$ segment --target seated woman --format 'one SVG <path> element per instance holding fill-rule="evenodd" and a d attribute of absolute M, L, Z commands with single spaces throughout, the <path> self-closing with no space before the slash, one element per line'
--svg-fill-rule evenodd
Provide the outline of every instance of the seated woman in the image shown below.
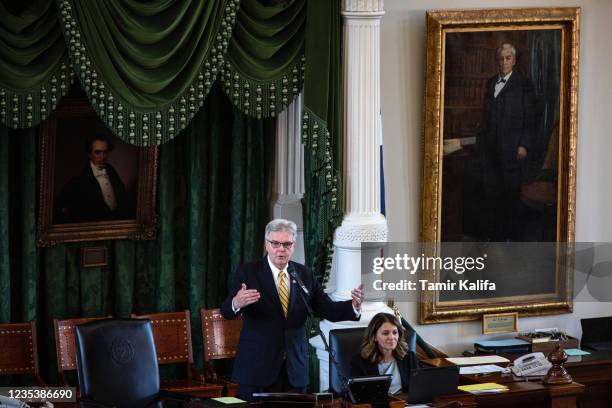
<path fill-rule="evenodd" d="M 392 374 L 392 380 L 389 391 L 390 395 L 408 391 L 410 370 L 418 367 L 418 360 L 415 353 L 416 333 L 412 332 L 407 343 L 405 330 L 394 315 L 386 313 L 378 313 L 372 319 L 367 327 L 361 347 L 361 353 L 351 359 L 351 376 L 363 376 Z"/>

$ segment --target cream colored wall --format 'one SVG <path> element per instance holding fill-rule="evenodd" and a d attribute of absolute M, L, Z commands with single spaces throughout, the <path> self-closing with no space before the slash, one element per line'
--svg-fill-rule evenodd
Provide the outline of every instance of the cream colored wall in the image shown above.
<path fill-rule="evenodd" d="M 385 14 L 381 23 L 381 86 L 386 194 L 386 211 L 388 220 L 390 241 L 418 241 L 420 225 L 420 187 L 422 160 L 424 69 L 425 51 L 425 11 L 437 9 L 578 6 L 582 8 L 581 26 L 578 136 L 576 241 L 612 242 L 612 165 L 612 135 L 609 124 L 612 120 L 612 4 L 610 0 L 577 0 L 573 1 L 555 0 L 514 1 L 422 0 L 385 0 Z M 480 322 L 417 326 L 419 333 L 429 342 L 447 352 L 454 354 L 470 347 L 475 340 L 482 338 Z M 576 336 L 581 336 L 579 318 L 612 315 L 612 303 L 576 302 L 573 314 L 520 319 L 520 328 L 559 327 Z M 418 319 L 417 304 L 404 302 L 399 308 L 415 326 Z"/>

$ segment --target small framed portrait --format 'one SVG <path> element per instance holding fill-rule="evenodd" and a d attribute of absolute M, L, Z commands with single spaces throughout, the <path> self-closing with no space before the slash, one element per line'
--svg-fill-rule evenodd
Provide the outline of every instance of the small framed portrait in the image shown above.
<path fill-rule="evenodd" d="M 41 125 L 39 139 L 40 172 L 38 238 L 38 246 L 50 246 L 65 242 L 88 241 L 114 239 L 134 239 L 139 240 L 154 239 L 156 235 L 156 195 L 158 147 L 141 147 L 128 144 L 116 137 L 107 129 L 91 107 L 87 99 L 66 98 L 50 118 Z"/>
<path fill-rule="evenodd" d="M 534 261 L 526 267 L 528 256 L 546 253 L 559 254 L 557 245 L 574 241 L 580 9 L 568 7 L 431 11 L 427 13 L 427 39 L 423 178 L 422 185 L 422 241 L 439 245 L 447 243 L 479 243 L 481 248 L 488 246 L 490 267 L 480 278 L 496 282 L 498 290 L 481 298 L 458 294 L 425 293 L 421 311 L 421 323 L 481 319 L 481 313 L 518 311 L 522 315 L 571 312 L 571 261 L 560 257 L 543 266 Z M 505 263 L 503 256 L 510 253 L 510 247 L 524 265 Z M 432 271 L 431 279 L 445 279 Z"/>

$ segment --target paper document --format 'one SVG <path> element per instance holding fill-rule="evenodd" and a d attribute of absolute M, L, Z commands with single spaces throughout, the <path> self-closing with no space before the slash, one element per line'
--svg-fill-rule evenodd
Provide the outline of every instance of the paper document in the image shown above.
<path fill-rule="evenodd" d="M 234 404 L 245 403 L 246 401 L 233 397 L 219 397 L 215 398 L 211 398 L 211 400 L 226 404 Z"/>
<path fill-rule="evenodd" d="M 500 392 L 507 391 L 508 387 L 504 385 L 496 383 L 483 383 L 481 384 L 474 384 L 459 386 L 458 387 L 459 390 L 476 394 L 480 393 L 495 392 Z"/>
<path fill-rule="evenodd" d="M 504 363 L 508 363 L 510 360 L 500 356 L 493 355 L 489 356 L 464 357 L 450 358 L 446 358 L 446 360 L 457 365 L 478 365 L 487 364 Z"/>
<path fill-rule="evenodd" d="M 575 348 L 569 348 L 571 349 L 566 349 L 564 350 L 568 356 L 575 356 L 588 355 L 592 354 L 590 352 Z"/>
<path fill-rule="evenodd" d="M 490 364 L 485 365 L 480 365 L 474 366 L 460 367 L 460 374 L 482 374 L 499 372 L 503 372 L 504 368 L 496 365 Z"/>

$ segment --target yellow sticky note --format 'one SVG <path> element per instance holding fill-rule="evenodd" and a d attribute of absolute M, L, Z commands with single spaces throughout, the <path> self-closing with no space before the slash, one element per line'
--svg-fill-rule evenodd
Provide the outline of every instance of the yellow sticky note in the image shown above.
<path fill-rule="evenodd" d="M 506 390 L 509 388 L 504 385 L 496 383 L 480 383 L 478 384 L 474 384 L 459 386 L 458 389 L 467 392 L 479 391 L 494 390 Z"/>

